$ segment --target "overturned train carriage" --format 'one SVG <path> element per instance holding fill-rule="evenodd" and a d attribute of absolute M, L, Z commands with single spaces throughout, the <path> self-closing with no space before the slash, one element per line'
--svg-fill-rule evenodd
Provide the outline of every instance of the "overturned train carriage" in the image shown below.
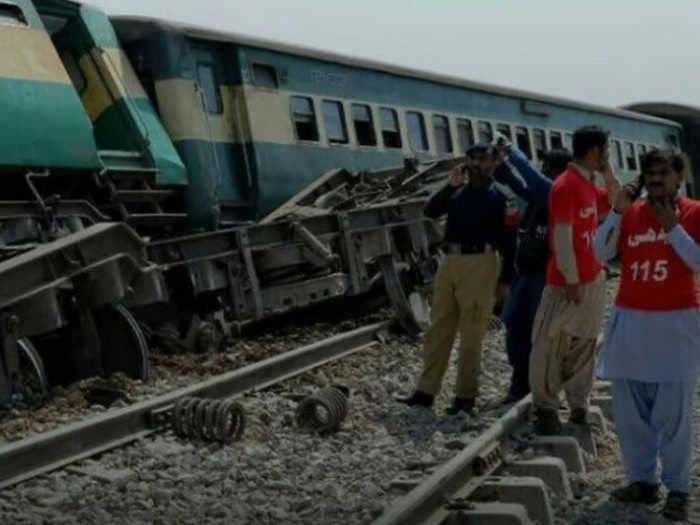
<path fill-rule="evenodd" d="M 19 201 L 24 203 L 24 209 L 35 208 L 33 213 L 11 215 L 9 210 L 1 210 L 5 227 L 0 235 L 4 244 L 42 242 L 101 220 L 123 220 L 145 233 L 160 232 L 164 223 L 171 228 L 184 222 L 186 215 L 179 204 L 181 189 L 188 182 L 185 167 L 132 69 L 105 14 L 90 7 L 63 0 L 14 0 L 0 2 L 0 90 L 0 111 L 6 124 L 0 144 L 0 174 L 3 178 L 3 200 L 12 199 L 15 212 Z M 59 216 L 58 231 L 47 231 L 47 225 Z"/>
<path fill-rule="evenodd" d="M 67 0 L 0 0 L 0 114 L 5 125 L 0 133 L 0 173 L 3 189 L 0 223 L 0 403 L 26 391 L 45 391 L 48 385 L 121 370 L 135 377 L 148 377 L 148 344 L 194 349 L 216 346 L 225 329 L 335 298 L 361 295 L 383 285 L 405 328 L 417 332 L 424 291 L 432 279 L 440 237 L 437 225 L 422 216 L 423 203 L 473 142 L 490 140 L 496 130 L 510 137 L 536 163 L 548 149 L 569 145 L 574 128 L 594 121 L 611 130 L 613 162 L 624 179 L 633 176 L 647 147 L 679 145 L 693 152 L 696 136 L 689 125 L 638 113 L 580 103 L 301 48 L 161 21 L 107 16 L 94 8 Z M 642 106 L 650 114 L 669 115 Z"/>
<path fill-rule="evenodd" d="M 45 391 L 49 384 L 120 371 L 142 378 L 148 377 L 149 351 L 143 327 L 155 344 L 200 351 L 217 346 L 223 336 L 222 325 L 240 325 L 327 300 L 364 294 L 376 287 L 385 286 L 406 330 L 418 332 L 426 309 L 424 293 L 432 282 L 442 234 L 438 225 L 422 216 L 426 197 L 436 185 L 443 184 L 455 161 L 444 161 L 359 175 L 337 170 L 320 180 L 312 192 L 306 192 L 303 207 L 288 203 L 285 212 L 275 219 L 259 224 L 146 242 L 124 223 L 97 223 L 0 262 L 0 333 L 3 347 L 0 362 L 0 400 L 5 402 L 28 387 Z M 383 192 L 392 197 L 389 201 L 349 206 L 328 205 L 330 192 L 335 195 L 341 187 L 351 192 L 359 178 L 374 185 L 374 194 Z"/>

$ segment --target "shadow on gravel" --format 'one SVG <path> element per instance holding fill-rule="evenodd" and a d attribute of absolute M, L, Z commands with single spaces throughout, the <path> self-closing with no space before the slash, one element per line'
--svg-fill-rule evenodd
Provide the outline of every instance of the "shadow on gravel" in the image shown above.
<path fill-rule="evenodd" d="M 409 408 L 403 411 L 393 413 L 378 421 L 383 424 L 389 434 L 402 441 L 412 441 L 417 444 L 429 441 L 435 432 L 440 432 L 445 435 L 462 433 L 468 424 L 470 419 L 466 414 L 459 414 L 454 416 L 438 415 L 431 410 L 423 408 Z"/>
<path fill-rule="evenodd" d="M 586 511 L 575 518 L 571 523 L 573 525 L 591 525 L 595 524 L 616 525 L 640 524 L 651 525 L 667 525 L 680 522 L 671 522 L 659 514 L 664 503 L 659 503 L 651 507 L 639 504 L 624 504 L 612 502 L 605 502 L 594 508 Z M 697 523 L 689 521 L 684 523 Z"/>

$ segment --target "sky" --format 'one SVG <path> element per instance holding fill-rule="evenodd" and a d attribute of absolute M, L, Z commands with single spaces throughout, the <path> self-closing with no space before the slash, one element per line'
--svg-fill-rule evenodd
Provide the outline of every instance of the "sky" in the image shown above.
<path fill-rule="evenodd" d="M 311 0 L 89 0 L 90 4 L 100 7 L 111 14 L 143 15 L 180 21 L 195 25 L 305 46 L 458 77 L 608 106 L 619 106 L 636 102 L 661 101 L 700 106 L 700 25 L 700 1 L 694 0 Z"/>

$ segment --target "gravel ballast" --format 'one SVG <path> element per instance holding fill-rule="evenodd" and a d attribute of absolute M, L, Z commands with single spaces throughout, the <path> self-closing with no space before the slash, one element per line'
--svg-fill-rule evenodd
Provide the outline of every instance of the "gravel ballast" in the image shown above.
<path fill-rule="evenodd" d="M 111 523 L 256 524 L 290 523 L 367 524 L 404 492 L 392 487 L 392 481 L 400 477 L 420 477 L 424 472 L 458 453 L 455 440 L 478 437 L 503 411 L 496 406 L 507 390 L 510 372 L 505 354 L 503 332 L 490 332 L 485 342 L 477 413 L 472 417 L 443 415 L 454 391 L 455 351 L 434 410 L 406 407 L 394 401 L 395 396 L 410 393 L 421 366 L 421 343 L 398 335 L 387 342 L 241 399 L 249 420 L 243 439 L 228 446 L 179 439 L 169 432 L 147 438 L 133 444 L 0 492 L 0 523 Z M 571 501 L 563 501 L 552 494 L 556 523 L 606 524 L 666 523 L 654 509 L 608 503 L 609 492 L 624 482 L 613 430 L 598 438 L 598 458 L 587 458 L 587 474 L 570 476 L 576 497 Z M 298 399 L 332 383 L 345 386 L 351 390 L 350 412 L 338 431 L 322 436 L 297 428 L 294 415 Z M 614 281 L 609 286 L 612 298 Z"/>

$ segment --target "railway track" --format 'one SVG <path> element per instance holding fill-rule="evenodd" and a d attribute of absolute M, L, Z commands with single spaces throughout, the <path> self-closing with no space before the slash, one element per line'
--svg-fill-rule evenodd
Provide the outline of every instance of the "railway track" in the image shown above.
<path fill-rule="evenodd" d="M 226 446 L 183 440 L 172 432 L 153 432 L 145 438 L 1 491 L 0 516 L 12 524 L 35 523 L 38 516 L 50 523 L 270 523 L 345 523 L 361 525 L 377 522 L 430 523 L 541 523 L 586 525 L 599 524 L 665 523 L 656 507 L 618 505 L 608 501 L 610 491 L 623 482 L 614 431 L 594 425 L 593 452 L 582 435 L 572 448 L 571 437 L 559 443 L 537 443 L 528 426 L 530 403 L 510 409 L 495 406 L 504 389 L 502 337 L 496 331 L 487 342 L 485 356 L 488 365 L 484 379 L 484 396 L 474 417 L 443 417 L 442 406 L 449 401 L 451 378 L 436 410 L 407 409 L 391 400 L 419 369 L 411 364 L 420 357 L 418 345 L 400 337 L 258 391 L 244 398 L 248 424 L 241 440 Z M 324 435 L 299 428 L 293 419 L 300 399 L 328 384 L 347 385 L 352 392 L 350 410 L 339 431 Z M 608 413 L 607 385 L 596 383 L 595 404 Z"/>
<path fill-rule="evenodd" d="M 371 347 L 377 342 L 378 335 L 388 329 L 390 322 L 380 322 L 352 330 L 215 377 L 205 381 L 84 421 L 15 442 L 0 448 L 0 489 L 10 486 L 74 462 L 123 445 L 168 427 L 171 423 L 179 400 L 193 397 L 211 399 L 230 398 L 261 389 L 319 366 Z"/>
<path fill-rule="evenodd" d="M 538 523 L 544 525 L 553 525 L 555 521 L 550 494 L 569 501 L 573 496 L 569 473 L 586 473 L 585 457 L 596 456 L 596 433 L 606 432 L 607 421 L 600 406 L 593 406 L 591 410 L 591 425 L 587 427 L 565 424 L 564 434 L 560 436 L 536 436 L 531 433 L 530 424 L 532 404 L 530 395 L 508 410 L 476 439 L 462 442 L 463 449 L 446 463 L 424 471 L 422 478 L 410 471 L 394 480 L 393 486 L 408 491 L 387 508 L 371 525 L 450 524 L 482 523 L 515 525 Z M 608 404 L 602 396 L 598 401 L 603 405 Z"/>

